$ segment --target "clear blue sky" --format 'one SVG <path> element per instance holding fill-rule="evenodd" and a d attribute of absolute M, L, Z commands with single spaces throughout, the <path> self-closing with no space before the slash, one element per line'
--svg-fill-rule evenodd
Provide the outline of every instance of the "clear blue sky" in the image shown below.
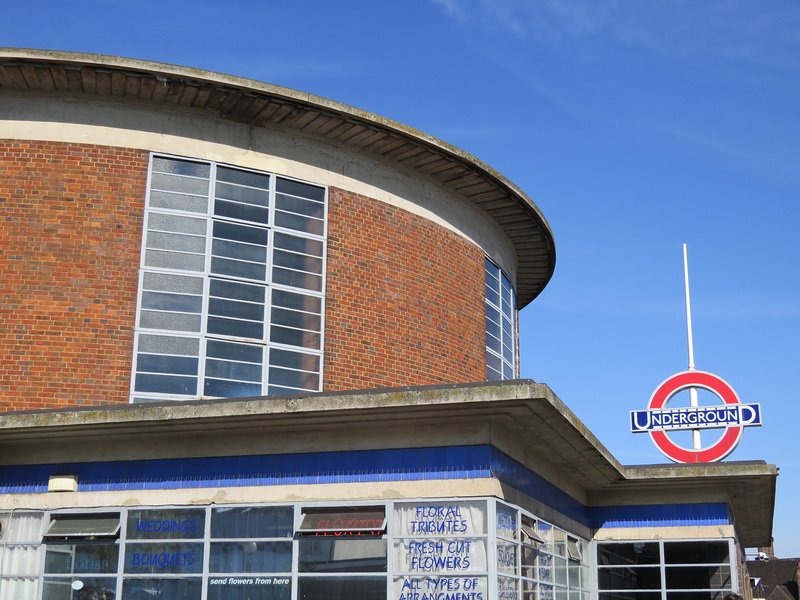
<path fill-rule="evenodd" d="M 764 460 L 781 467 L 774 533 L 778 556 L 800 557 L 800 482 L 796 379 L 800 352 L 800 234 L 800 4 L 795 0 L 630 0 L 409 0 L 405 2 L 252 1 L 86 0 L 47 2 L 32 0 L 4 5 L 2 45 L 120 55 L 224 72 L 306 91 L 386 116 L 436 136 L 467 151 L 499 170 L 533 198 L 552 225 L 558 256 L 555 276 L 546 291 L 521 314 L 522 375 L 548 384 L 624 465 L 664 462 L 647 435 L 629 434 L 628 411 L 644 408 L 654 388 L 669 375 L 687 368 L 683 289 L 682 243 L 688 243 L 697 368 L 713 372 L 730 382 L 744 402 L 761 402 L 765 427 L 749 429 L 730 460 Z"/>

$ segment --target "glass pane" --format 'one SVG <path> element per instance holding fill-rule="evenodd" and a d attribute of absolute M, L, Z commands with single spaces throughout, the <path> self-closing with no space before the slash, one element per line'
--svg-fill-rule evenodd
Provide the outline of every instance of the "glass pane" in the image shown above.
<path fill-rule="evenodd" d="M 269 368 L 269 384 L 273 385 L 311 390 L 317 390 L 319 385 L 319 376 L 316 374 L 277 368 Z"/>
<path fill-rule="evenodd" d="M 156 172 L 168 173 L 199 177 L 209 177 L 210 173 L 210 167 L 208 164 L 162 157 L 153 157 L 152 164 L 152 170 Z"/>
<path fill-rule="evenodd" d="M 228 379 L 241 381 L 260 382 L 262 378 L 262 366 L 252 364 L 208 359 L 206 362 L 206 376 L 221 379 Z"/>
<path fill-rule="evenodd" d="M 369 577 L 323 578 L 299 577 L 298 582 L 298 600 L 386 600 L 386 581 L 384 577 L 376 578 Z"/>
<path fill-rule="evenodd" d="M 183 395 L 196 395 L 197 391 L 197 378 L 145 374 L 137 374 L 135 378 L 135 391 L 139 392 L 172 394 Z"/>
<path fill-rule="evenodd" d="M 537 548 L 525 545 L 521 547 L 521 558 L 522 574 L 524 577 L 537 578 L 537 567 L 538 563 L 537 560 L 539 552 Z"/>
<path fill-rule="evenodd" d="M 225 240 L 215 239 L 212 246 L 212 255 L 220 257 L 224 257 L 253 262 L 266 263 L 266 246 L 249 244 L 230 241 Z"/>
<path fill-rule="evenodd" d="M 205 256 L 193 254 L 185 254 L 166 251 L 154 250 L 145 250 L 145 265 L 150 267 L 170 269 L 190 271 L 203 271 L 205 263 Z"/>
<path fill-rule="evenodd" d="M 550 554 L 541 553 L 539 557 L 539 579 L 550 582 L 553 581 L 553 572 L 552 563 L 553 559 Z"/>
<path fill-rule="evenodd" d="M 214 212 L 216 217 L 218 216 L 264 224 L 268 224 L 269 220 L 269 209 L 247 204 L 242 204 L 220 200 L 216 200 Z"/>
<path fill-rule="evenodd" d="M 322 287 L 322 279 L 320 275 L 307 274 L 275 267 L 272 272 L 273 282 L 279 284 L 288 286 L 316 291 L 321 291 Z"/>
<path fill-rule="evenodd" d="M 263 282 L 266 278 L 266 268 L 265 264 L 261 263 L 243 262 L 230 259 L 212 258 L 211 267 L 211 271 L 217 275 L 224 275 L 246 279 L 250 279 Z"/>
<path fill-rule="evenodd" d="M 114 600 L 116 587 L 116 579 L 111 578 L 68 577 L 70 578 L 44 578 L 42 600 Z M 20 599 L 34 598 L 34 596 L 21 596 L 13 596 Z"/>
<path fill-rule="evenodd" d="M 201 316 L 192 314 L 183 314 L 151 311 L 143 310 L 140 315 L 140 327 L 150 329 L 192 332 L 199 332 L 201 327 Z"/>
<path fill-rule="evenodd" d="M 247 186 L 264 189 L 269 189 L 270 179 L 269 175 L 225 167 L 220 166 L 217 171 L 217 180 Z"/>
<path fill-rule="evenodd" d="M 155 310 L 181 312 L 188 313 L 199 313 L 202 309 L 202 298 L 198 296 L 193 296 L 144 291 L 142 294 L 142 308 Z"/>
<path fill-rule="evenodd" d="M 211 538 L 260 538 L 291 537 L 293 533 L 293 509 L 290 505 L 283 507 L 248 507 L 214 508 L 212 512 L 211 531 Z"/>
<path fill-rule="evenodd" d="M 266 246 L 268 242 L 268 232 L 266 229 L 234 224 L 221 221 L 215 221 L 213 225 L 213 234 L 214 238 L 243 242 L 256 245 Z"/>
<path fill-rule="evenodd" d="M 324 221 L 308 217 L 304 217 L 279 211 L 275 212 L 275 225 L 279 227 L 321 236 L 324 234 Z"/>
<path fill-rule="evenodd" d="M 291 579 L 287 577 L 254 576 L 256 577 L 209 577 L 207 600 L 291 600 Z"/>
<path fill-rule="evenodd" d="M 631 565 L 660 564 L 659 543 L 634 542 L 636 543 L 618 543 L 598 544 L 598 565 Z"/>
<path fill-rule="evenodd" d="M 723 600 L 724 596 L 731 590 L 713 591 L 700 591 L 680 592 L 668 591 L 666 595 L 667 600 Z"/>
<path fill-rule="evenodd" d="M 274 236 L 274 243 L 275 247 L 286 250 L 318 257 L 322 257 L 324 248 L 322 241 L 290 235 L 284 233 L 276 232 Z"/>
<path fill-rule="evenodd" d="M 210 544 L 210 564 L 209 569 L 211 573 L 280 573 L 291 572 L 292 554 L 292 545 L 291 541 L 283 542 L 268 542 L 241 541 L 237 542 L 223 542 Z"/>
<path fill-rule="evenodd" d="M 153 335 L 139 335 L 139 345 L 138 347 L 141 352 L 152 352 L 156 353 L 198 356 L 199 352 L 199 340 L 196 338 L 165 336 Z"/>
<path fill-rule="evenodd" d="M 191 295 L 203 295 L 203 279 L 199 277 L 189 277 L 172 274 L 154 273 L 145 273 L 143 279 L 143 285 L 144 289 L 158 291 L 179 293 Z"/>
<path fill-rule="evenodd" d="M 97 573 L 116 573 L 118 565 L 119 545 L 112 542 L 101 543 L 85 542 L 86 543 L 68 544 L 48 543 L 45 558 L 45 573 L 52 574 Z"/>
<path fill-rule="evenodd" d="M 729 566 L 709 567 L 688 567 L 685 566 L 681 567 L 667 567 L 665 576 L 666 578 L 666 588 L 671 589 L 718 589 L 731 587 L 731 570 Z"/>
<path fill-rule="evenodd" d="M 195 196 L 162 191 L 152 190 L 150 194 L 150 198 L 149 205 L 154 208 L 178 210 L 203 214 L 207 212 L 208 208 L 208 200 L 206 196 Z"/>
<path fill-rule="evenodd" d="M 205 237 L 207 233 L 207 220 L 203 218 L 198 218 L 155 212 L 150 212 L 147 218 L 147 228 L 151 231 L 160 231 L 176 233 L 192 234 Z"/>
<path fill-rule="evenodd" d="M 517 599 L 520 597 L 519 592 L 520 581 L 516 579 L 505 577 L 498 577 L 497 581 L 498 593 L 498 598 L 507 599 Z"/>
<path fill-rule="evenodd" d="M 621 593 L 609 592 L 600 592 L 598 596 L 598 600 L 661 600 L 661 593 L 659 592 L 626 591 Z"/>
<path fill-rule="evenodd" d="M 213 315 L 244 319 L 261 322 L 264 317 L 264 305 L 259 303 L 250 303 L 231 300 L 218 299 L 212 297 L 209 301 L 209 314 Z"/>
<path fill-rule="evenodd" d="M 106 536 L 115 535 L 120 526 L 120 514 L 78 515 L 54 515 L 44 537 L 73 537 Z"/>
<path fill-rule="evenodd" d="M 163 373 L 179 375 L 197 375 L 198 371 L 198 358 L 192 357 L 181 357 L 145 354 L 140 353 L 137 357 L 137 372 Z"/>
<path fill-rule="evenodd" d="M 202 592 L 202 578 L 186 578 L 174 579 L 156 578 L 140 579 L 124 578 L 123 583 L 122 599 L 132 599 L 187 600 L 200 600 Z"/>
<path fill-rule="evenodd" d="M 271 315 L 271 319 L 272 323 L 291 327 L 317 331 L 321 331 L 321 316 L 308 313 L 278 308 L 273 308 Z"/>
<path fill-rule="evenodd" d="M 5 575 L 38 575 L 40 568 L 39 553 L 40 547 L 38 543 L 27 545 L 0 545 L 0 574 Z"/>
<path fill-rule="evenodd" d="M 324 217 L 324 204 L 318 202 L 310 201 L 294 197 L 278 194 L 276 197 L 276 207 L 282 211 L 308 216 L 315 217 L 320 219 Z"/>
<path fill-rule="evenodd" d="M 704 541 L 700 542 L 664 542 L 665 564 L 671 564 L 726 563 L 730 562 L 729 551 L 729 546 L 727 541 Z"/>
<path fill-rule="evenodd" d="M 319 334 L 297 330 L 290 329 L 281 327 L 273 326 L 270 332 L 270 341 L 277 343 L 302 347 L 319 349 L 321 338 Z"/>
<path fill-rule="evenodd" d="M 376 508 L 369 507 L 348 508 L 337 509 L 308 509 L 304 511 L 301 523 L 298 529 L 305 532 L 330 532 L 339 533 L 347 531 L 352 532 L 367 532 L 374 531 L 377 535 L 385 526 L 385 510 L 381 507 Z"/>
<path fill-rule="evenodd" d="M 209 340 L 207 344 L 207 356 L 217 358 L 257 364 L 261 365 L 262 361 L 263 348 L 255 345 Z"/>
<path fill-rule="evenodd" d="M 322 202 L 325 196 L 325 189 L 319 187 L 287 179 L 277 178 L 276 188 L 278 192 L 299 196 Z"/>
<path fill-rule="evenodd" d="M 253 339 L 258 340 L 263 338 L 263 324 L 250 321 L 240 321 L 215 317 L 209 317 L 207 323 L 207 329 L 208 333 L 213 334 Z"/>
<path fill-rule="evenodd" d="M 322 274 L 322 260 L 318 258 L 312 257 L 305 255 L 292 253 L 280 250 L 275 250 L 273 254 L 273 264 L 282 267 L 299 271 L 303 271 L 318 274 Z"/>
<path fill-rule="evenodd" d="M 498 546 L 497 567 L 500 572 L 508 574 L 518 574 L 518 554 L 519 546 L 515 544 L 503 542 L 498 539 Z"/>
<path fill-rule="evenodd" d="M 299 369 L 314 372 L 319 372 L 320 366 L 320 361 L 321 357 L 317 355 L 307 354 L 276 349 L 270 350 L 270 365 Z"/>
<path fill-rule="evenodd" d="M 353 537 L 313 536 L 299 539 L 299 563 L 298 567 L 301 572 L 385 572 L 387 568 L 387 550 L 386 541 L 382 539 L 369 539 L 365 536 Z M 385 592 L 386 581 L 382 578 L 382 583 Z"/>
<path fill-rule="evenodd" d="M 203 544 L 199 543 L 128 543 L 126 547 L 124 573 L 144 573 L 163 574 L 172 573 L 177 574 L 202 572 Z"/>
<path fill-rule="evenodd" d="M 127 539 L 189 539 L 202 538 L 204 534 L 205 514 L 204 509 L 165 509 L 163 510 L 136 510 L 128 512 L 127 529 Z"/>
<path fill-rule="evenodd" d="M 295 293 L 282 290 L 273 290 L 272 295 L 272 305 L 290 308 L 310 313 L 321 313 L 322 300 L 318 297 Z"/>
<path fill-rule="evenodd" d="M 216 197 L 222 199 L 263 207 L 267 207 L 269 202 L 269 195 L 266 188 L 260 189 L 240 186 L 222 182 L 218 182 L 216 186 Z"/>
<path fill-rule="evenodd" d="M 218 380 L 207 378 L 204 385 L 204 395 L 211 397 L 228 398 L 235 398 L 254 397 L 262 395 L 262 387 L 260 383 L 256 384 L 222 380 Z"/>
<path fill-rule="evenodd" d="M 196 253 L 205 253 L 205 237 L 192 236 L 170 233 L 152 232 L 147 233 L 146 244 L 147 248 Z"/>
<path fill-rule="evenodd" d="M 212 296 L 247 301 L 257 303 L 265 303 L 265 287 L 262 285 L 256 285 L 229 281 L 218 279 L 211 279 L 210 284 L 210 295 Z"/>
<path fill-rule="evenodd" d="M 209 183 L 207 179 L 200 179 L 167 174 L 153 173 L 151 177 L 151 189 L 155 190 L 173 192 L 180 192 L 184 194 L 189 194 L 201 196 L 207 195 Z"/>
<path fill-rule="evenodd" d="M 660 589 L 661 585 L 660 567 L 620 567 L 616 568 L 598 568 L 598 583 L 599 589 L 610 590 Z"/>

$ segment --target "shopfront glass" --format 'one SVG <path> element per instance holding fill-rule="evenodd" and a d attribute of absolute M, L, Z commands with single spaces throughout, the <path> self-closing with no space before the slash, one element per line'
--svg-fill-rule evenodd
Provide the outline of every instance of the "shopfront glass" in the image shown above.
<path fill-rule="evenodd" d="M 0 600 L 134 600 L 139 598 L 181 600 L 405 600 L 587 600 L 588 578 L 584 559 L 586 542 L 513 506 L 490 498 L 362 503 L 116 508 L 90 511 L 0 512 Z"/>

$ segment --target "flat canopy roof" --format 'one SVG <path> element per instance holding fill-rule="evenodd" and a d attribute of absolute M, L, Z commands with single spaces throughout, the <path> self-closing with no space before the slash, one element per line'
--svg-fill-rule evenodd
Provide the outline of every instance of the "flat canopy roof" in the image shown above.
<path fill-rule="evenodd" d="M 777 468 L 762 461 L 673 465 L 622 466 L 547 386 L 528 380 L 512 381 L 274 397 L 91 407 L 77 409 L 0 413 L 0 465 L 43 464 L 49 462 L 90 462 L 100 455 L 106 460 L 224 456 L 246 454 L 401 448 L 489 443 L 589 506 L 601 506 L 706 502 L 728 502 L 745 547 L 769 546 L 772 533 Z"/>
<path fill-rule="evenodd" d="M 527 195 L 497 171 L 468 153 L 425 133 L 381 116 L 317 96 L 270 84 L 224 74 L 149 61 L 91 54 L 41 50 L 0 48 L 0 88 L 17 91 L 102 97 L 206 114 L 212 118 L 224 119 L 321 140 L 374 158 L 427 179 L 485 211 L 509 237 L 517 254 L 517 290 L 518 308 L 525 306 L 541 292 L 553 274 L 555 263 L 555 249 L 552 232 L 540 210 Z"/>

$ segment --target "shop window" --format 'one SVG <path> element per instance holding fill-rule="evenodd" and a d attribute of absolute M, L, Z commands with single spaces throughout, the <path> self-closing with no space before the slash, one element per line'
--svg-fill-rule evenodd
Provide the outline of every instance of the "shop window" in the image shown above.
<path fill-rule="evenodd" d="M 118 512 L 113 514 L 71 515 L 53 515 L 49 525 L 44 535 L 45 539 L 59 539 L 66 540 L 80 538 L 110 538 L 117 537 L 120 529 L 120 516 Z"/>
<path fill-rule="evenodd" d="M 576 561 L 580 561 L 582 558 L 582 552 L 579 541 L 575 538 L 568 536 L 567 539 L 567 554 L 569 558 Z"/>
<path fill-rule="evenodd" d="M 507 380 L 517 377 L 517 333 L 515 292 L 510 280 L 500 267 L 487 258 L 485 262 L 485 295 L 487 380 Z"/>
<path fill-rule="evenodd" d="M 523 516 L 521 524 L 522 536 L 522 542 L 529 544 L 545 544 L 545 539 L 537 529 L 537 522 L 531 518 Z"/>
<path fill-rule="evenodd" d="M 259 396 L 321 389 L 327 189 L 267 173 L 234 168 L 210 162 L 156 156 L 152 157 L 146 208 L 135 343 L 135 362 L 131 396 L 133 401 Z"/>
<path fill-rule="evenodd" d="M 2 522 L 2 531 L 0 535 L 0 600 L 17 600 L 21 598 L 36 598 L 38 591 L 38 577 L 40 569 L 41 555 L 40 545 L 44 515 L 40 512 L 14 511 L 0 514 L 0 522 Z"/>
<path fill-rule="evenodd" d="M 356 573 L 385 572 L 387 568 L 387 545 L 384 537 L 386 522 L 384 507 L 360 507 L 352 508 L 310 509 L 304 511 L 298 531 L 299 537 L 299 571 L 307 573 L 338 573 L 351 572 Z"/>
<path fill-rule="evenodd" d="M 366 507 L 338 509 L 323 509 L 319 510 L 309 509 L 303 512 L 301 524 L 298 529 L 299 533 L 306 534 L 341 536 L 364 535 L 381 535 L 385 530 L 386 524 L 385 509 L 381 507 L 374 508 Z"/>
<path fill-rule="evenodd" d="M 656 542 L 605 542 L 597 544 L 599 600 L 619 600 L 623 598 L 637 600 L 656 600 L 665 596 L 667 600 L 721 600 L 724 595 L 733 590 L 734 584 L 732 576 L 736 569 L 731 563 L 730 540 L 717 540 L 666 541 Z"/>

